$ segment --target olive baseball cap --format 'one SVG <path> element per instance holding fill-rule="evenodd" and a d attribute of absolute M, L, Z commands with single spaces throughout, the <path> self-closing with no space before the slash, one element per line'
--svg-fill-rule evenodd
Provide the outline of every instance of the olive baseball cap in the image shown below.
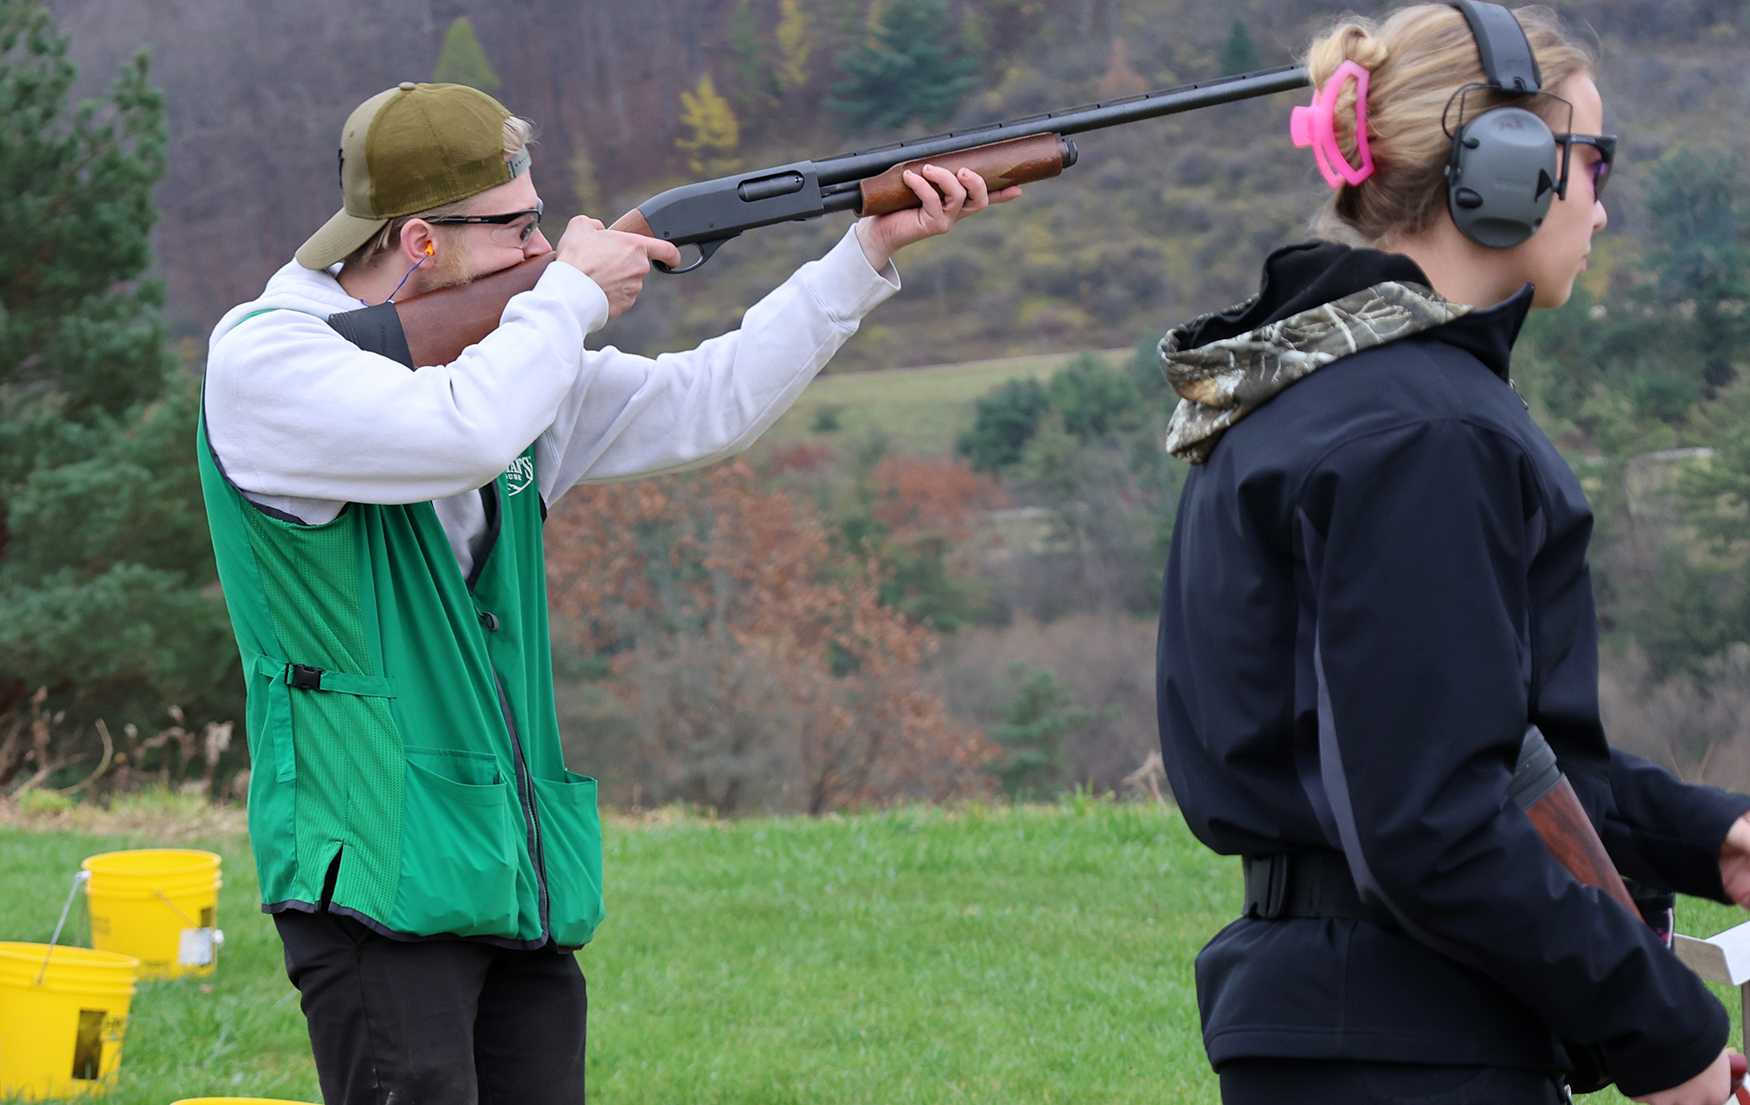
<path fill-rule="evenodd" d="M 508 162 L 504 155 L 504 123 L 511 113 L 490 95 L 465 85 L 406 82 L 371 97 L 353 111 L 344 125 L 339 154 L 339 174 L 345 205 L 297 250 L 296 261 L 308 269 L 324 269 L 357 250 L 392 219 L 453 203 L 510 181 L 529 167 L 527 148 Z"/>

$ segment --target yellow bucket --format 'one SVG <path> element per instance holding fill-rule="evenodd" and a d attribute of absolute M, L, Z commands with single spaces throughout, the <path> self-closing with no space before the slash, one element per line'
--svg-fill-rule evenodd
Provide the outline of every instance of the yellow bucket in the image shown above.
<path fill-rule="evenodd" d="M 106 1092 L 113 1086 L 120 1063 L 122 1042 L 139 962 L 135 957 L 109 952 L 58 946 L 33 943 L 0 942 L 0 1095 L 18 1095 L 28 1100 Z"/>
<path fill-rule="evenodd" d="M 142 978 L 171 978 L 212 973 L 223 936 L 216 926 L 217 890 L 221 886 L 219 854 L 187 849 L 147 849 L 105 853 L 88 857 L 81 866 L 91 874 L 87 889 L 93 947 L 139 958 Z"/>

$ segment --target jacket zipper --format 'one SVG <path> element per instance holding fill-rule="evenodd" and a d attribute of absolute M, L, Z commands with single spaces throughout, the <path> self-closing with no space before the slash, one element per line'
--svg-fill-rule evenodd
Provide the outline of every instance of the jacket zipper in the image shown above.
<path fill-rule="evenodd" d="M 535 797 L 522 745 L 509 702 L 495 668 L 493 674 L 495 687 L 512 744 L 519 800 L 522 804 L 528 827 L 527 846 L 535 872 L 538 891 L 540 931 L 544 943 L 549 935 L 549 898 Z"/>
<path fill-rule="evenodd" d="M 548 939 L 550 927 L 549 898 L 536 800 L 520 737 L 508 699 L 499 676 L 489 657 L 488 664 L 492 671 L 495 688 L 512 746 L 519 802 L 523 810 L 528 829 L 526 846 L 534 868 L 538 892 L 540 931 L 543 942 Z M 481 487 L 480 494 L 488 525 L 488 538 L 465 583 L 471 595 L 488 559 L 495 548 L 502 523 L 496 482 Z M 500 624 L 496 615 L 481 611 L 481 623 L 488 633 L 496 632 Z"/>

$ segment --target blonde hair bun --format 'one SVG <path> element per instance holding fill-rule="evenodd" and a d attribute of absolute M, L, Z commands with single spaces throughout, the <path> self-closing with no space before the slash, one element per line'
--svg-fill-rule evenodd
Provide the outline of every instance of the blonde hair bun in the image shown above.
<path fill-rule="evenodd" d="M 1387 43 L 1375 34 L 1371 21 L 1349 20 L 1331 29 L 1313 43 L 1305 64 L 1315 87 L 1322 87 L 1345 61 L 1352 61 L 1371 71 L 1382 68 L 1390 57 Z"/>

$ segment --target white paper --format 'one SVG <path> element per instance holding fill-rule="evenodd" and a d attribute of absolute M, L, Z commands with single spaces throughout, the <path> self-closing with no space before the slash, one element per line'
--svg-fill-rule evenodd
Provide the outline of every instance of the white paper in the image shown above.
<path fill-rule="evenodd" d="M 178 957 L 178 965 L 188 967 L 204 967 L 214 964 L 216 946 L 215 931 L 211 926 L 180 929 Z"/>

